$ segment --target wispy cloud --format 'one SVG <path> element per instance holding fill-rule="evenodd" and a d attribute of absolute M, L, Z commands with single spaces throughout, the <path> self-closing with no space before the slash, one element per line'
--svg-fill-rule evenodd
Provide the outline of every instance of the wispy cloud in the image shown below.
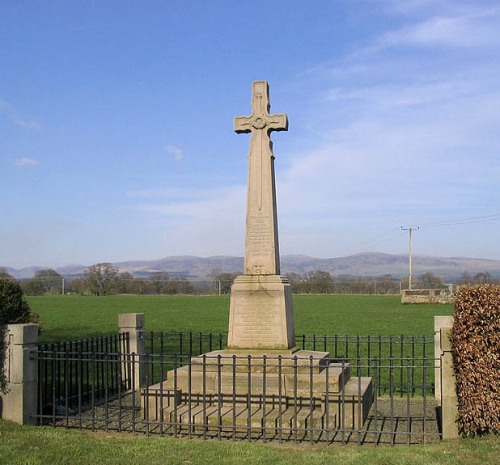
<path fill-rule="evenodd" d="M 329 64 L 318 66 L 301 77 L 307 86 L 314 81 L 316 94 L 306 112 L 314 115 L 314 147 L 301 147 L 290 155 L 288 167 L 282 172 L 277 165 L 277 181 L 282 228 L 295 233 L 283 236 L 284 250 L 289 246 L 302 253 L 306 243 L 310 254 L 320 255 L 313 244 L 321 244 L 321 253 L 334 256 L 355 249 L 352 244 L 364 242 L 402 224 L 434 221 L 438 218 L 450 218 L 490 212 L 497 204 L 500 165 L 494 155 L 500 149 L 497 129 L 500 124 L 500 94 L 497 83 L 500 71 L 498 50 L 490 46 L 500 42 L 500 10 L 469 8 L 461 15 L 444 4 L 424 1 L 412 3 L 420 9 L 418 17 L 405 18 L 403 27 L 389 28 Z M 448 239 L 440 253 L 457 246 Z M 296 216 L 305 219 L 303 226 L 295 221 Z M 314 241 L 309 237 L 311 229 L 315 231 Z"/>
<path fill-rule="evenodd" d="M 472 47 L 481 46 L 497 46 L 500 42 L 500 36 L 497 30 L 497 24 L 500 13 L 500 9 L 489 9 L 461 16 L 434 16 L 417 23 L 388 32 L 381 36 L 377 45 L 382 47 L 411 45 L 424 46 Z"/>
<path fill-rule="evenodd" d="M 166 153 L 173 156 L 175 161 L 179 161 L 183 159 L 183 150 L 173 145 L 167 145 L 165 148 Z"/>
<path fill-rule="evenodd" d="M 205 255 L 230 254 L 239 255 L 243 254 L 245 202 L 246 185 L 222 186 L 215 189 L 209 187 L 193 189 L 186 188 L 172 189 L 157 189 L 134 191 L 130 192 L 128 196 L 137 200 L 135 208 L 152 221 L 163 226 L 164 230 L 159 240 L 164 244 L 165 250 L 172 250 L 172 244 L 175 244 L 175 254 L 182 254 L 191 253 L 195 249 L 197 254 Z"/>
<path fill-rule="evenodd" d="M 219 216 L 219 220 L 230 220 L 238 208 L 244 203 L 245 195 L 245 186 L 228 186 L 215 189 L 211 188 L 203 189 L 156 189 L 132 191 L 128 193 L 128 197 L 137 199 L 141 210 L 166 216 L 189 217 L 198 220 L 202 218 Z M 220 218 L 222 210 L 229 213 Z"/>
<path fill-rule="evenodd" d="M 40 164 L 38 161 L 30 158 L 21 158 L 15 161 L 15 165 L 22 168 L 36 166 Z"/>
<path fill-rule="evenodd" d="M 21 115 L 20 112 L 9 103 L 5 101 L 0 99 L 0 112 L 6 115 L 12 123 L 13 123 L 17 126 L 28 129 L 37 130 L 41 128 L 41 124 L 36 121 L 28 119 Z"/>

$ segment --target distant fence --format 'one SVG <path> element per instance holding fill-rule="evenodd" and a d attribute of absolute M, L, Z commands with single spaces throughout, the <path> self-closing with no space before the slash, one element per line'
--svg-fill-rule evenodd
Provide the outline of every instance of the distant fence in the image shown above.
<path fill-rule="evenodd" d="M 108 294 L 154 295 L 159 294 L 164 295 L 181 294 L 204 295 L 218 295 L 229 294 L 233 280 L 172 279 L 160 289 L 156 289 L 154 282 L 150 279 L 138 277 L 135 278 L 120 278 L 119 283 L 114 287 L 107 290 Z M 298 294 L 383 295 L 400 295 L 403 285 L 399 280 L 387 281 L 367 278 L 366 280 L 361 279 L 350 281 L 337 280 L 319 285 L 305 281 L 297 281 L 292 283 L 293 292 Z M 38 277 L 27 279 L 18 279 L 26 295 L 85 294 L 93 293 L 88 289 L 82 286 L 80 278 L 42 278 Z"/>

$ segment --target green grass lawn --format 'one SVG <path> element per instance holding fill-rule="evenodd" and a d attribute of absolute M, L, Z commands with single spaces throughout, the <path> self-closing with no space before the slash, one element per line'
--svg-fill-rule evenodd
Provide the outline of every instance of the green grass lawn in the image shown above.
<path fill-rule="evenodd" d="M 364 465 L 449 464 L 478 465 L 498 463 L 499 442 L 496 436 L 486 438 L 442 442 L 423 445 L 388 447 L 261 443 L 188 439 L 101 432 L 95 433 L 46 427 L 22 427 L 0 420 L 0 464 L 82 464 L 123 465 L 140 463 L 157 464 L 287 464 L 343 464 Z M 90 297 L 74 296 L 28 297 L 32 310 L 40 314 L 44 329 L 41 341 L 58 341 L 83 338 L 116 332 L 118 315 L 122 313 L 137 312 L 146 313 L 146 330 L 209 332 L 226 332 L 229 309 L 229 296 L 128 296 Z M 294 310 L 297 334 L 400 335 L 433 335 L 433 316 L 453 314 L 451 305 L 401 305 L 399 296 L 294 296 Z"/>
<path fill-rule="evenodd" d="M 99 433 L 82 432 L 57 428 L 20 426 L 0 420 L 0 463 L 12 465 L 57 465 L 61 464 L 84 465 L 90 464 L 109 465 L 130 465 L 134 464 L 161 465 L 211 464 L 224 465 L 257 465 L 262 464 L 285 465 L 318 465 L 322 464 L 351 465 L 473 465 L 498 464 L 499 442 L 496 437 L 451 441 L 414 446 L 380 446 L 376 447 L 305 445 L 271 443 L 267 444 L 231 441 L 177 439 L 165 437 L 150 437 L 127 434 Z"/>
<path fill-rule="evenodd" d="M 146 318 L 146 329 L 157 331 L 227 332 L 229 311 L 229 296 L 140 296 L 120 295 L 103 297 L 87 296 L 44 296 L 27 298 L 32 310 L 40 314 L 43 327 L 41 341 L 45 342 L 78 339 L 116 332 L 119 313 L 144 313 Z M 453 311 L 452 305 L 401 305 L 399 296 L 306 295 L 298 295 L 293 298 L 296 334 L 321 335 L 433 335 L 433 316 L 438 315 L 451 315 Z"/>

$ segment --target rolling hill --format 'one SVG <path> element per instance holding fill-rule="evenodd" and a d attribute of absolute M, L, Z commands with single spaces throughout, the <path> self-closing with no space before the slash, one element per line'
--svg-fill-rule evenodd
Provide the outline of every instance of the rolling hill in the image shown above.
<path fill-rule="evenodd" d="M 387 274 L 391 274 L 393 278 L 400 278 L 408 275 L 408 256 L 402 254 L 396 255 L 381 253 L 369 252 L 343 257 L 322 259 L 301 255 L 290 255 L 281 257 L 281 268 L 282 274 L 295 273 L 302 275 L 312 271 L 320 270 L 328 272 L 334 276 L 351 277 L 381 276 Z M 208 278 L 215 272 L 239 273 L 243 268 L 243 258 L 231 256 L 214 256 L 205 258 L 193 256 L 172 256 L 156 260 L 141 260 L 118 262 L 112 264 L 122 272 L 128 272 L 136 276 L 148 276 L 156 272 L 167 272 L 172 277 L 181 277 L 189 279 L 201 279 Z M 480 272 L 487 272 L 494 277 L 500 278 L 500 260 L 494 260 L 458 257 L 446 258 L 414 255 L 412 259 L 413 275 L 417 276 L 425 272 L 431 272 L 448 281 L 457 280 L 465 271 L 473 275 Z M 36 271 L 48 268 L 40 266 L 33 266 L 20 269 L 4 267 L 7 271 L 18 279 L 28 279 L 34 276 Z M 73 265 L 54 269 L 59 273 L 67 278 L 82 276 L 87 266 L 81 265 Z"/>

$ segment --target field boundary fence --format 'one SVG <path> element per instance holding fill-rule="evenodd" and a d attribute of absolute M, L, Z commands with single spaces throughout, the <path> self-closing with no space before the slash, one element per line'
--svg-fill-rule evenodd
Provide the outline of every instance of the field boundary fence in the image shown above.
<path fill-rule="evenodd" d="M 357 413 L 347 413 L 364 402 L 361 385 L 335 393 L 328 388 L 322 396 L 315 390 L 316 376 L 326 376 L 327 387 L 329 374 L 316 375 L 313 368 L 296 369 L 282 366 L 280 360 L 260 357 L 236 357 L 226 362 L 201 355 L 226 348 L 227 334 L 156 332 L 142 332 L 145 354 L 130 352 L 130 338 L 127 332 L 79 341 L 40 345 L 38 350 L 39 392 L 38 423 L 66 427 L 194 437 L 317 442 L 412 444 L 436 440 L 440 437 L 434 390 L 435 361 L 433 351 L 434 338 L 430 336 L 337 336 L 296 335 L 296 343 L 300 349 L 330 352 L 330 363 L 347 368 L 358 379 L 371 379 L 370 393 L 373 403 L 363 422 L 356 420 Z M 195 395 L 188 395 L 195 383 L 204 387 Z M 142 377 L 135 376 L 139 370 L 145 371 Z M 284 373 L 276 379 L 276 371 Z"/>

